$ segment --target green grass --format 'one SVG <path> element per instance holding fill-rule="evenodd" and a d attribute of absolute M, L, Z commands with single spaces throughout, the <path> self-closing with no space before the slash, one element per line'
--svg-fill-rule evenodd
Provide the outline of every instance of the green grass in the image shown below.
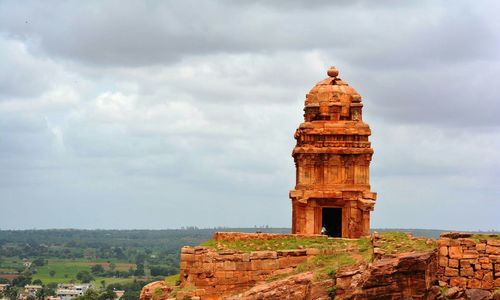
<path fill-rule="evenodd" d="M 33 276 L 33 280 L 40 279 L 45 284 L 52 282 L 65 283 L 76 281 L 76 276 L 79 271 L 90 271 L 92 266 L 96 264 L 103 264 L 106 270 L 108 269 L 106 261 L 71 260 L 69 259 L 49 259 L 48 264 L 42 267 L 37 267 L 36 272 Z M 94 279 L 97 284 L 99 284 L 101 280 L 105 280 L 106 284 L 127 282 L 133 280 L 129 278 L 120 278 L 98 277 Z M 116 261 L 116 270 L 127 270 L 135 265 L 124 262 L 120 262 Z M 52 270 L 56 272 L 53 278 L 51 277 L 49 272 Z"/>
<path fill-rule="evenodd" d="M 340 267 L 352 265 L 363 262 L 365 260 L 360 256 L 358 257 L 350 253 L 337 253 L 339 254 L 327 255 L 320 255 L 316 256 L 312 259 L 301 264 L 296 268 L 295 273 L 299 273 L 309 271 L 314 271 L 315 276 L 314 277 L 316 281 L 322 280 L 328 278 L 333 278 Z"/>
<path fill-rule="evenodd" d="M 79 261 L 65 260 L 49 260 L 47 265 L 40 267 L 36 268 L 37 273 L 33 275 L 33 280 L 39 279 L 45 284 L 50 282 L 67 283 L 72 280 L 76 280 L 76 274 L 81 271 L 90 271 L 90 266 Z M 52 270 L 56 272 L 53 278 L 49 273 Z"/>
<path fill-rule="evenodd" d="M 299 273 L 307 271 L 314 271 L 316 280 L 319 280 L 335 276 L 336 272 L 339 267 L 351 265 L 364 262 L 371 262 L 373 255 L 373 248 L 369 238 L 351 239 L 330 238 L 322 237 L 312 237 L 290 236 L 291 237 L 279 238 L 270 240 L 254 239 L 249 239 L 238 241 L 221 241 L 209 240 L 201 245 L 219 250 L 233 250 L 245 252 L 264 250 L 285 250 L 313 248 L 323 250 L 332 250 L 333 254 L 320 254 L 301 264 L 295 269 L 293 273 Z M 279 280 L 291 274 L 280 274 L 272 277 L 267 281 L 272 281 Z"/>
<path fill-rule="evenodd" d="M 418 251 L 427 251 L 432 250 L 436 248 L 436 242 L 432 240 L 432 241 L 429 245 L 426 239 L 411 239 L 406 233 L 400 232 L 384 232 L 379 234 L 381 239 L 377 242 L 381 246 L 379 247 L 387 253 L 385 254 L 400 253 Z"/>
<path fill-rule="evenodd" d="M 269 240 L 255 239 L 249 239 L 238 241 L 220 241 L 210 240 L 200 245 L 203 246 L 209 247 L 220 250 L 230 249 L 245 252 L 264 250 L 271 250 L 275 251 L 280 250 L 303 249 L 307 248 L 344 250 L 342 249 L 357 247 L 359 240 L 334 238 L 316 237 L 299 237 L 291 236 L 289 237 Z"/>
<path fill-rule="evenodd" d="M 319 280 L 335 276 L 336 272 L 339 267 L 351 265 L 364 262 L 370 262 L 373 257 L 373 248 L 369 238 L 351 239 L 333 239 L 318 237 L 289 237 L 270 240 L 251 239 L 240 241 L 224 241 L 216 242 L 212 240 L 201 245 L 220 250 L 228 250 L 228 249 L 246 252 L 262 250 L 286 250 L 308 248 L 314 248 L 324 250 L 332 250 L 333 254 L 320 254 L 304 262 L 297 267 L 292 274 L 309 271 L 313 271 L 315 275 L 315 280 Z M 268 278 L 268 282 L 285 278 L 291 274 L 279 274 Z"/>
<path fill-rule="evenodd" d="M 19 268 L 20 268 L 24 269 L 23 260 L 18 258 L 5 257 L 1 257 L 0 260 L 0 268 L 3 269 L 7 269 L 16 270 Z"/>
<path fill-rule="evenodd" d="M 470 238 L 478 241 L 481 240 L 498 240 L 500 239 L 500 235 L 498 234 L 473 234 Z"/>
<path fill-rule="evenodd" d="M 127 278 L 119 278 L 101 277 L 97 277 L 93 282 L 94 285 L 96 286 L 100 286 L 100 283 L 103 279 L 105 282 L 106 286 L 110 284 L 119 283 L 123 284 L 124 283 L 133 282 L 134 278 L 133 277 Z"/>
<path fill-rule="evenodd" d="M 166 277 L 165 280 L 166 283 L 170 285 L 175 286 L 176 284 L 180 279 L 180 274 L 174 274 L 176 275 L 171 275 Z"/>
<path fill-rule="evenodd" d="M 170 294 L 170 297 L 175 298 L 177 297 L 178 292 L 188 292 L 196 290 L 196 287 L 192 284 L 188 284 L 182 288 L 178 287 L 178 286 L 174 288 Z"/>

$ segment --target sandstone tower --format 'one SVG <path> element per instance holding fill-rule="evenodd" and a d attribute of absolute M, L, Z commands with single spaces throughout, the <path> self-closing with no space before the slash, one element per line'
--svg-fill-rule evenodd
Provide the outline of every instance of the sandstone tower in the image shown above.
<path fill-rule="evenodd" d="M 295 132 L 297 142 L 292 154 L 296 167 L 296 187 L 289 192 L 292 203 L 292 234 L 319 234 L 324 230 L 329 236 L 351 238 L 369 235 L 370 223 L 370 213 L 375 205 L 376 193 L 370 192 L 369 167 L 373 152 L 368 138 L 371 133 L 369 126 L 362 121 L 362 109 L 361 96 L 351 87 L 338 77 L 338 70 L 332 66 L 327 73 L 329 77 L 316 84 L 305 97 L 304 121 Z"/>

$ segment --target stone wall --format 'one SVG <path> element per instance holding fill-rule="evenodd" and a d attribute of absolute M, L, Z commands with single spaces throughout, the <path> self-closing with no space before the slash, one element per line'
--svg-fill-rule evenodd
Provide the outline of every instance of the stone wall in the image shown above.
<path fill-rule="evenodd" d="M 442 234 L 438 242 L 438 262 L 439 266 L 438 275 L 441 285 L 473 289 L 478 288 L 489 290 L 493 290 L 500 287 L 500 240 L 496 239 L 490 239 L 486 236 L 483 238 L 471 238 L 472 234 L 456 233 Z"/>
<path fill-rule="evenodd" d="M 189 295 L 202 296 L 203 299 L 219 299 L 223 296 L 234 294 L 247 289 L 259 283 L 264 282 L 272 276 L 291 273 L 297 266 L 309 258 L 319 254 L 319 250 L 315 249 L 306 249 L 271 251 L 254 251 L 248 253 L 230 250 L 216 250 L 206 247 L 183 247 L 181 251 L 181 263 L 180 267 L 181 285 L 182 288 L 189 291 Z M 190 291 L 190 288 L 196 289 Z"/>

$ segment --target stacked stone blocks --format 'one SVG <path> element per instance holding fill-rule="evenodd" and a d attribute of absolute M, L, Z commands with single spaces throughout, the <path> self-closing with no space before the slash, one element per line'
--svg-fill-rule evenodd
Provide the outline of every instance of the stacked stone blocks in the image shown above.
<path fill-rule="evenodd" d="M 207 247 L 183 247 L 181 251 L 181 286 L 184 287 L 191 285 L 195 286 L 197 290 L 195 295 L 199 296 L 232 293 L 244 290 L 260 282 L 263 282 L 275 275 L 291 273 L 295 267 L 312 257 L 320 253 L 318 249 L 304 249 L 272 251 L 265 250 L 261 251 L 243 252 L 231 250 L 222 250 L 218 251 Z"/>
<path fill-rule="evenodd" d="M 180 267 L 181 288 L 188 291 L 186 295 L 193 296 L 198 296 L 204 299 L 219 299 L 248 289 L 258 284 L 263 283 L 276 276 L 292 274 L 299 265 L 320 254 L 331 255 L 337 253 L 354 252 L 358 250 L 350 247 L 339 250 L 310 248 L 304 249 L 276 250 L 263 250 L 247 252 L 235 250 L 220 250 L 209 247 L 199 246 L 195 247 L 185 247 L 181 248 Z M 262 240 L 271 240 L 287 238 L 299 238 L 301 236 L 286 234 L 250 233 L 224 232 L 215 232 L 213 238 L 216 242 L 225 241 Z M 326 240 L 327 236 L 321 236 Z"/>
<path fill-rule="evenodd" d="M 500 287 L 500 240 L 496 239 L 473 239 L 470 234 L 452 233 L 454 234 L 444 234 L 438 241 L 438 258 L 439 270 L 438 274 L 442 285 L 462 287 L 463 288 L 476 288 L 492 290 Z"/>

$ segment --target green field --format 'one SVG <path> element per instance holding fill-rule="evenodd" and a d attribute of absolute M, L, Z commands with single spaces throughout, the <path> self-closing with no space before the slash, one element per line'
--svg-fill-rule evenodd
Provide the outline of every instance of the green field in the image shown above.
<path fill-rule="evenodd" d="M 76 276 L 79 271 L 90 271 L 92 266 L 96 264 L 101 264 L 105 269 L 109 269 L 109 263 L 106 261 L 71 260 L 65 259 L 49 259 L 48 264 L 42 267 L 36 267 L 36 274 L 33 275 L 33 280 L 40 279 L 45 284 L 52 282 L 65 283 L 72 281 L 76 281 Z M 130 281 L 134 278 L 112 278 L 96 277 L 94 281 L 99 285 L 101 280 L 105 280 L 106 284 L 115 283 L 121 283 Z M 131 267 L 135 269 L 135 265 L 127 262 L 111 261 L 116 265 L 116 270 L 127 270 Z M 55 275 L 51 278 L 49 271 L 55 270 Z"/>

